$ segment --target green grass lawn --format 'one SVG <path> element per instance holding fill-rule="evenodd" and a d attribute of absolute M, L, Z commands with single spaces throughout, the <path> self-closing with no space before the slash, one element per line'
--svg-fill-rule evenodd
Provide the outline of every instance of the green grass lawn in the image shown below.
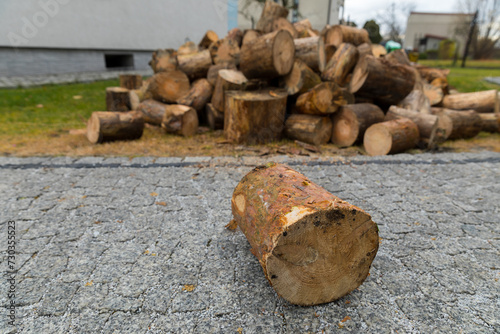
<path fill-rule="evenodd" d="M 105 110 L 105 87 L 120 85 L 118 79 L 91 83 L 84 83 L 61 85 L 52 85 L 29 88 L 7 89 L 0 89 L 0 130 L 3 135 L 16 135 L 57 133 L 71 129 L 85 127 L 85 122 L 90 116 L 92 111 Z"/>

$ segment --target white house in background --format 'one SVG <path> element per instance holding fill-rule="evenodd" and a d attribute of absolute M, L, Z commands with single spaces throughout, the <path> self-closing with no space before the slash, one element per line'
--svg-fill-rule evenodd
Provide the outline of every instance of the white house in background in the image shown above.
<path fill-rule="evenodd" d="M 435 13 L 411 12 L 408 19 L 403 46 L 406 49 L 415 49 L 420 52 L 424 52 L 430 50 L 437 50 L 439 47 L 439 41 L 446 39 L 450 39 L 458 42 L 458 49 L 459 55 L 463 54 L 464 47 L 466 42 L 467 34 L 459 31 L 467 28 L 473 18 L 473 14 L 453 13 Z"/>
<path fill-rule="evenodd" d="M 340 8 L 344 6 L 344 0 L 293 0 L 298 6 L 298 13 L 304 18 L 308 18 L 310 21 L 314 29 L 321 30 L 327 24 L 333 25 L 339 23 Z M 242 29 L 247 29 L 252 28 L 252 21 L 247 16 L 252 16 L 256 24 L 260 16 L 263 5 L 256 3 L 254 3 L 245 10 L 247 15 L 243 15 L 242 12 L 245 6 L 246 0 L 240 0 L 238 4 L 238 26 Z M 300 20 L 291 10 L 288 19 L 292 22 Z"/>
<path fill-rule="evenodd" d="M 237 0 L 48 0 L 0 0 L 0 77 L 79 72 L 104 71 L 108 69 L 130 69 L 147 70 L 152 51 L 161 48 L 177 48 L 187 40 L 199 41 L 208 29 L 213 30 L 222 37 L 237 24 Z"/>

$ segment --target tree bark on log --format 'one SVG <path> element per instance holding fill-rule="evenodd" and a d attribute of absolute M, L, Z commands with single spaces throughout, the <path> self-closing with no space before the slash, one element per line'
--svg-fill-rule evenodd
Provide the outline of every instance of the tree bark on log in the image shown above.
<path fill-rule="evenodd" d="M 256 29 L 261 31 L 264 33 L 269 33 L 273 31 L 273 22 L 278 18 L 287 18 L 289 11 L 282 6 L 272 1 L 266 1 L 260 18 L 256 25 Z"/>
<path fill-rule="evenodd" d="M 271 89 L 256 91 L 228 91 L 225 93 L 224 122 L 224 132 L 227 139 L 233 142 L 251 144 L 263 143 L 280 140 L 284 124 L 286 110 L 287 94 L 285 90 Z"/>
<path fill-rule="evenodd" d="M 397 50 L 394 50 L 387 54 L 384 58 L 385 59 L 389 61 L 403 65 L 410 66 L 411 64 L 409 59 L 405 51 L 401 49 Z"/>
<path fill-rule="evenodd" d="M 481 119 L 481 131 L 493 133 L 497 133 L 500 132 L 500 114 L 496 113 L 481 113 L 479 115 Z"/>
<path fill-rule="evenodd" d="M 241 47 L 242 43 L 243 36 L 243 32 L 238 28 L 234 28 L 230 30 L 227 35 L 226 38 L 231 40 L 239 47 Z"/>
<path fill-rule="evenodd" d="M 428 99 L 431 106 L 435 106 L 439 104 L 443 101 L 444 96 L 443 94 L 443 90 L 440 88 L 424 82 L 423 86 L 423 90 L 425 95 Z"/>
<path fill-rule="evenodd" d="M 249 42 L 254 40 L 262 36 L 262 32 L 258 30 L 252 29 L 248 29 L 244 31 L 243 36 L 242 42 L 242 46 L 248 43 Z"/>
<path fill-rule="evenodd" d="M 442 103 L 444 108 L 452 109 L 457 110 L 467 110 L 472 109 L 479 113 L 499 112 L 499 107 L 498 90 L 488 90 L 486 91 L 482 91 L 467 93 L 462 93 L 450 95 L 445 96 Z"/>
<path fill-rule="evenodd" d="M 406 97 L 413 89 L 416 80 L 414 70 L 410 67 L 385 61 L 371 56 L 366 56 L 360 59 L 354 70 L 350 88 L 351 92 L 378 100 L 391 105 L 396 105 Z"/>
<path fill-rule="evenodd" d="M 206 78 L 208 70 L 212 64 L 212 59 L 209 50 L 204 50 L 202 51 L 184 55 L 177 55 L 178 65 L 179 69 L 185 73 L 191 81 L 201 78 Z"/>
<path fill-rule="evenodd" d="M 293 114 L 285 121 L 285 134 L 288 138 L 301 141 L 307 143 L 314 145 L 320 145 L 325 144 L 330 140 L 332 128 L 332 120 L 328 117 L 312 115 Z"/>
<path fill-rule="evenodd" d="M 374 124 L 366 130 L 363 141 L 366 152 L 371 156 L 383 155 L 399 153 L 416 147 L 420 137 L 418 127 L 414 122 L 407 118 L 403 118 Z"/>
<path fill-rule="evenodd" d="M 300 21 L 294 23 L 293 25 L 296 30 L 298 35 L 296 36 L 299 38 L 307 38 L 312 37 L 315 35 L 311 36 L 311 33 L 313 33 L 313 29 L 309 19 L 308 20 L 307 18 Z"/>
<path fill-rule="evenodd" d="M 143 80 L 141 75 L 131 74 L 123 74 L 119 75 L 120 87 L 128 89 L 128 90 L 139 89 L 142 85 Z"/>
<path fill-rule="evenodd" d="M 107 111 L 130 111 L 130 103 L 129 90 L 125 88 L 119 87 L 107 87 L 106 90 L 106 105 Z"/>
<path fill-rule="evenodd" d="M 398 104 L 399 107 L 411 110 L 414 110 L 424 114 L 431 114 L 431 105 L 428 97 L 424 94 L 423 90 L 415 89 L 410 93 Z"/>
<path fill-rule="evenodd" d="M 411 119 L 418 127 L 420 136 L 420 144 L 422 147 L 432 149 L 439 143 L 446 141 L 446 129 L 439 128 L 439 116 L 428 114 L 423 114 L 417 111 L 400 108 L 395 106 L 391 106 L 385 117 L 386 121 L 403 118 Z"/>
<path fill-rule="evenodd" d="M 173 49 L 161 49 L 154 51 L 152 55 L 152 59 L 149 64 L 155 73 L 172 70 L 176 70 L 178 65 L 177 60 L 177 51 Z"/>
<path fill-rule="evenodd" d="M 223 69 L 237 70 L 236 64 L 232 63 L 218 63 L 220 64 L 215 64 L 210 67 L 207 74 L 207 78 L 208 82 L 214 86 L 215 86 L 217 79 L 219 71 Z"/>
<path fill-rule="evenodd" d="M 211 103 L 207 103 L 206 108 L 206 112 L 207 122 L 209 126 L 209 127 L 212 131 L 216 130 L 220 130 L 224 129 L 224 112 L 222 111 L 217 110 Z"/>
<path fill-rule="evenodd" d="M 348 74 L 352 72 L 352 70 L 358 61 L 359 54 L 358 50 L 354 45 L 347 43 L 341 43 L 334 54 L 328 62 L 321 76 L 322 80 L 327 81 L 332 81 L 336 83 L 341 86 L 345 85 Z"/>
<path fill-rule="evenodd" d="M 359 59 L 361 59 L 363 57 L 368 55 L 373 56 L 372 47 L 370 43 L 364 43 L 357 46 L 357 47 L 359 54 Z"/>
<path fill-rule="evenodd" d="M 184 72 L 176 70 L 165 72 L 160 72 L 154 75 L 149 86 L 149 90 L 155 100 L 162 101 L 168 103 L 176 103 L 177 99 L 178 99 L 186 95 L 189 91 L 190 87 L 190 83 L 188 78 Z"/>
<path fill-rule="evenodd" d="M 325 44 L 324 39 L 320 37 L 318 41 L 318 68 L 319 72 L 323 72 L 326 67 L 326 65 L 333 55 L 336 52 L 337 48 L 335 45 L 331 44 Z"/>
<path fill-rule="evenodd" d="M 315 71 L 319 71 L 319 52 L 318 47 L 319 41 L 319 37 L 314 37 L 294 39 L 295 51 L 295 57 L 301 60 L 309 67 Z"/>
<path fill-rule="evenodd" d="M 294 39 L 298 38 L 298 33 L 292 23 L 285 18 L 277 18 L 273 21 L 272 26 L 272 31 L 285 30 L 289 32 Z"/>
<path fill-rule="evenodd" d="M 364 43 L 371 43 L 368 32 L 364 29 L 360 29 L 344 25 L 334 25 L 326 32 L 325 37 L 325 44 L 332 44 L 338 47 L 343 43 L 348 43 L 353 44 L 355 47 Z"/>
<path fill-rule="evenodd" d="M 199 123 L 197 113 L 193 108 L 187 106 L 181 105 L 166 105 L 165 112 L 161 123 L 161 127 L 168 133 L 184 136 L 192 136 L 196 134 L 198 127 Z"/>
<path fill-rule="evenodd" d="M 295 47 L 293 39 L 289 32 L 282 30 L 267 34 L 247 43 L 242 46 L 240 62 L 240 69 L 248 79 L 257 78 L 272 78 L 285 75 L 289 73 L 293 66 L 295 55 Z"/>
<path fill-rule="evenodd" d="M 347 105 L 348 101 L 346 95 L 347 92 L 343 91 L 338 85 L 333 82 L 324 82 L 317 85 L 305 93 L 299 96 L 296 102 L 296 107 L 299 112 L 303 114 L 322 115 L 332 114 L 332 113 L 336 112 L 341 105 Z"/>
<path fill-rule="evenodd" d="M 369 215 L 359 208 L 348 203 L 331 194 L 301 174 L 284 165 L 270 163 L 256 168 L 245 176 L 235 188 L 231 202 L 234 219 L 251 245 L 251 251 L 258 259 L 270 284 L 280 296 L 293 304 L 304 305 L 315 305 L 329 302 L 342 297 L 360 286 L 368 275 L 371 264 L 377 252 L 379 243 L 378 228 Z"/>
<path fill-rule="evenodd" d="M 479 115 L 476 111 L 472 110 L 454 110 L 443 108 L 435 108 L 431 108 L 431 112 L 436 115 L 441 116 L 441 115 L 448 116 L 451 120 L 452 126 L 452 130 L 448 138 L 448 139 L 452 140 L 457 139 L 462 139 L 475 137 L 481 130 L 481 119 Z"/>
<path fill-rule="evenodd" d="M 217 34 L 217 33 L 211 30 L 208 30 L 203 37 L 198 46 L 201 49 L 208 49 L 210 45 L 220 39 L 219 38 Z"/>
<path fill-rule="evenodd" d="M 177 100 L 178 104 L 189 106 L 193 108 L 199 112 L 204 110 L 205 106 L 211 99 L 213 91 L 213 86 L 209 83 L 207 79 L 199 79 L 193 83 L 190 90 L 187 95 Z"/>
<path fill-rule="evenodd" d="M 353 145 L 357 142 L 361 141 L 367 128 L 376 123 L 384 122 L 384 113 L 377 105 L 366 103 L 361 103 L 359 104 L 351 104 L 341 107 L 339 111 L 333 115 L 332 122 L 333 123 L 331 137 L 332 143 L 340 147 L 348 147 Z"/>
<path fill-rule="evenodd" d="M 166 110 L 167 104 L 151 99 L 149 99 L 140 103 L 137 108 L 137 111 L 141 113 L 143 117 L 145 123 L 160 126 L 161 124 Z"/>
<path fill-rule="evenodd" d="M 248 81 L 242 72 L 234 70 L 219 70 L 218 76 L 215 87 L 213 93 L 211 102 L 214 108 L 220 111 L 224 112 L 225 94 L 226 91 L 235 90 L 245 90 Z"/>
<path fill-rule="evenodd" d="M 289 95 L 302 94 L 308 91 L 308 90 L 321 83 L 321 77 L 317 74 L 300 59 L 296 59 L 293 67 L 291 72 L 283 78 L 284 86 L 287 91 Z"/>
<path fill-rule="evenodd" d="M 209 50 L 214 64 L 227 63 L 232 63 L 237 66 L 240 62 L 241 54 L 241 50 L 236 41 L 228 38 L 224 38 L 217 41 L 210 45 Z"/>
<path fill-rule="evenodd" d="M 90 142 L 94 144 L 110 141 L 119 140 L 129 140 L 138 139 L 143 135 L 144 122 L 141 113 L 134 111 L 120 113 L 114 112 L 93 112 L 87 124 L 87 137 Z"/>
<path fill-rule="evenodd" d="M 193 42 L 191 41 L 187 41 L 187 42 L 180 46 L 178 50 L 177 51 L 177 56 L 182 55 L 186 55 L 198 52 L 199 50 L 198 46 Z"/>

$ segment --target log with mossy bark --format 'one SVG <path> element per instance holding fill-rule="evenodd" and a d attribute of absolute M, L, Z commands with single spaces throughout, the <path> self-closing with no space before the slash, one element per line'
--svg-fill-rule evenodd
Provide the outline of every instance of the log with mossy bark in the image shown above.
<path fill-rule="evenodd" d="M 419 141 L 420 136 L 418 126 L 411 120 L 407 118 L 402 118 L 374 124 L 366 130 L 363 140 L 364 148 L 369 155 L 374 156 L 400 153 L 416 147 Z"/>
<path fill-rule="evenodd" d="M 367 213 L 333 195 L 301 174 L 284 165 L 270 163 L 256 168 L 245 176 L 235 188 L 231 202 L 234 219 L 251 245 L 251 251 L 258 259 L 270 284 L 279 295 L 291 303 L 301 305 L 315 305 L 329 302 L 340 298 L 360 286 L 368 276 L 371 264 L 376 255 L 379 244 L 378 227 Z"/>
<path fill-rule="evenodd" d="M 341 107 L 340 110 L 333 115 L 332 119 L 333 127 L 332 125 L 331 141 L 336 145 L 342 147 L 349 147 L 362 140 L 366 129 L 373 124 L 383 122 L 384 120 L 384 113 L 378 106 L 368 103 L 361 103 L 357 104 L 351 104 Z"/>
<path fill-rule="evenodd" d="M 386 104 L 392 105 L 396 105 L 406 97 L 414 88 L 416 78 L 414 71 L 411 67 L 391 62 L 371 56 L 366 56 L 359 60 L 359 61 L 354 69 L 350 87 L 351 92 L 360 95 L 371 98 Z"/>
<path fill-rule="evenodd" d="M 341 86 L 344 86 L 346 82 L 349 73 L 351 73 L 354 67 L 357 63 L 359 55 L 358 49 L 353 45 L 349 43 L 343 43 L 338 46 L 336 51 L 330 59 L 327 64 L 321 75 L 322 80 L 327 81 L 332 81 L 336 83 Z"/>
<path fill-rule="evenodd" d="M 195 135 L 198 129 L 199 123 L 197 113 L 194 109 L 188 106 L 173 104 L 175 105 L 168 105 L 166 106 L 164 115 L 161 123 L 161 127 L 168 133 L 184 136 L 191 136 Z"/>
<path fill-rule="evenodd" d="M 432 114 L 445 117 L 449 117 L 451 120 L 452 128 L 451 132 L 447 138 L 451 140 L 456 139 L 471 138 L 476 136 L 481 130 L 482 123 L 479 114 L 474 110 L 453 110 L 444 108 L 440 108 L 432 107 L 431 110 Z"/>
<path fill-rule="evenodd" d="M 442 104 L 444 108 L 452 109 L 457 110 L 467 110 L 472 109 L 479 113 L 500 112 L 499 107 L 500 100 L 499 99 L 497 90 L 488 90 L 486 91 L 481 91 L 466 93 L 460 93 L 456 94 L 448 95 L 443 98 Z"/>
<path fill-rule="evenodd" d="M 131 140 L 138 139 L 142 136 L 144 127 L 144 121 L 140 112 L 134 111 L 128 112 L 93 112 L 87 124 L 87 129 L 86 134 L 89 141 L 94 144 L 118 140 Z"/>
<path fill-rule="evenodd" d="M 265 143 L 275 141 L 281 138 L 285 118 L 287 97 L 288 95 L 285 90 L 275 88 L 255 91 L 225 91 L 224 120 L 224 132 L 227 139 L 232 142 L 250 144 Z"/>
<path fill-rule="evenodd" d="M 324 116 L 297 114 L 293 114 L 285 121 L 285 134 L 288 138 L 297 140 L 314 145 L 320 145 L 325 144 L 330 140 L 332 128 L 332 122 L 330 117 Z"/>
<path fill-rule="evenodd" d="M 240 60 L 240 69 L 248 79 L 259 78 L 266 78 L 270 79 L 288 74 L 292 69 L 295 57 L 295 47 L 293 39 L 289 32 L 284 30 L 280 30 L 267 34 L 263 35 L 243 45 L 241 49 Z"/>

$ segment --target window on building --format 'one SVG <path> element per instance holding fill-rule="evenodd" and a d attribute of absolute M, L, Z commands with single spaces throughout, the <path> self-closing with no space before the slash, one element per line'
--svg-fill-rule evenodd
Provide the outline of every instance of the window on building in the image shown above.
<path fill-rule="evenodd" d="M 124 68 L 133 69 L 134 67 L 134 61 L 133 54 L 105 54 L 104 56 L 105 60 L 105 64 L 106 68 Z"/>

